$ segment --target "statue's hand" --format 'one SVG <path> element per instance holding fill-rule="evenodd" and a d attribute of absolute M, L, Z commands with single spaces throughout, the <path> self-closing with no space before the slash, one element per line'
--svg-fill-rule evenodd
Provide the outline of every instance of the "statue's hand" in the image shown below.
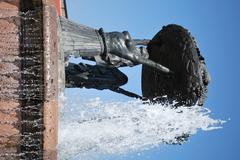
<path fill-rule="evenodd" d="M 124 65 L 132 66 L 138 64 L 136 60 L 135 62 L 134 59 L 138 59 L 139 57 L 148 58 L 148 54 L 146 48 L 142 47 L 137 48 L 135 43 L 131 38 L 130 34 L 126 31 L 122 32 L 111 32 L 105 33 L 105 37 L 106 45 L 107 49 L 106 60 L 113 65 L 118 66 L 126 66 Z"/>
<path fill-rule="evenodd" d="M 102 60 L 110 66 L 118 67 L 125 66 L 133 66 L 139 64 L 141 64 L 149 66 L 157 69 L 165 73 L 173 73 L 167 68 L 147 58 L 149 57 L 147 50 L 143 47 L 137 48 L 135 42 L 131 39 L 130 34 L 126 31 L 122 32 L 114 32 L 104 33 L 101 29 L 100 31 L 101 36 L 102 34 L 104 45 L 105 51 L 101 57 Z"/>

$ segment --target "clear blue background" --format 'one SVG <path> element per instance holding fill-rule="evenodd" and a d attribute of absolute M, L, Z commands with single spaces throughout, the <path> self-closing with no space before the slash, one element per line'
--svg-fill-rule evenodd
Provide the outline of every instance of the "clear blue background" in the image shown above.
<path fill-rule="evenodd" d="M 132 153 L 128 155 L 107 157 L 107 159 L 154 160 L 227 160 L 240 160 L 240 149 L 239 145 L 240 141 L 240 98 L 239 94 L 240 86 L 239 66 L 240 34 L 240 1 L 236 0 L 203 0 L 199 1 L 189 0 L 121 0 L 67 0 L 69 19 L 95 28 L 103 27 L 105 31 L 119 31 L 128 30 L 133 38 L 147 38 L 151 39 L 161 28 L 164 25 L 172 23 L 179 24 L 190 30 L 192 34 L 196 39 L 202 54 L 206 58 L 206 62 L 210 73 L 211 73 L 212 81 L 209 87 L 209 92 L 207 101 L 205 106 L 212 110 L 211 117 L 218 118 L 226 120 L 231 119 L 225 124 L 223 129 L 207 132 L 201 132 L 191 137 L 190 141 L 181 146 L 168 145 L 158 148 L 143 152 L 139 155 Z M 85 90 L 75 89 L 66 91 L 68 95 L 92 97 L 96 95 L 110 99 L 126 100 L 125 97 L 107 91 Z M 123 87 L 141 94 L 140 83 L 140 72 L 141 66 L 138 67 L 122 69 L 128 74 L 130 80 L 129 84 Z"/>

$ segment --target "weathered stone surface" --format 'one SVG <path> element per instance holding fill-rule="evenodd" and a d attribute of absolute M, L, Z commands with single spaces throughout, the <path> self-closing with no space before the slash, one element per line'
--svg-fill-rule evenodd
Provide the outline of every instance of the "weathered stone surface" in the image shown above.
<path fill-rule="evenodd" d="M 16 92 L 20 84 L 19 80 L 20 76 L 19 70 L 20 66 L 18 62 L 19 48 L 19 23 L 17 23 L 18 10 L 19 6 L 19 0 L 13 1 L 0 1 L 0 38 L 1 36 L 0 43 L 0 159 L 9 159 L 17 157 L 18 143 L 20 139 L 20 125 L 19 127 L 20 117 L 19 113 L 20 107 L 20 102 L 15 98 L 17 97 Z"/>
<path fill-rule="evenodd" d="M 57 46 L 58 48 L 57 39 L 57 19 L 56 8 L 50 3 L 46 3 L 43 9 L 43 21 L 44 27 L 43 25 L 44 43 L 44 78 L 45 91 L 44 104 L 44 127 L 45 129 L 43 135 L 43 141 L 44 159 L 56 159 L 57 157 L 56 146 L 57 148 L 57 136 L 58 132 L 57 128 L 58 124 L 58 105 L 57 101 L 58 95 L 58 53 Z"/>

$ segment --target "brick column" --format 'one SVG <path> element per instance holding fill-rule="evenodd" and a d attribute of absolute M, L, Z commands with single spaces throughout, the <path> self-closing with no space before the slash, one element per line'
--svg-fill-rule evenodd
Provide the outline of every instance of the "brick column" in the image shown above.
<path fill-rule="evenodd" d="M 58 95 L 58 53 L 57 49 L 58 45 L 57 40 L 58 39 L 57 32 L 57 21 L 56 4 L 56 0 L 43 0 L 43 20 L 44 54 L 44 81 L 45 87 L 44 110 L 44 128 L 43 141 L 44 159 L 57 159 L 57 144 L 58 134 L 57 130 L 58 126 L 58 105 L 57 101 Z"/>
<path fill-rule="evenodd" d="M 58 44 L 57 27 L 56 0 L 31 0 L 27 1 L 23 0 L 7 0 L 5 1 L 0 1 L 0 86 L 0 160 L 5 159 L 16 159 L 20 158 L 41 159 L 48 159 L 53 160 L 57 159 L 57 146 L 58 106 L 57 102 L 59 83 L 58 50 L 57 52 Z M 31 67 L 31 71 L 39 76 L 35 76 L 28 73 L 25 75 L 24 71 L 28 71 L 28 67 Z M 22 13 L 18 11 L 24 11 L 22 19 L 18 16 Z M 36 58 L 31 60 L 32 56 Z M 32 14 L 36 13 L 36 17 Z M 32 17 L 28 17 L 28 13 Z M 60 59 L 61 63 L 64 60 Z"/>
<path fill-rule="evenodd" d="M 19 149 L 20 137 L 21 127 L 20 129 L 20 124 L 21 116 L 20 118 L 21 103 L 19 100 L 18 89 L 20 86 L 20 79 L 21 75 L 19 71 L 20 71 L 21 66 L 19 62 L 19 21 L 18 16 L 19 4 L 19 0 L 15 0 L 14 2 L 8 1 L 4 2 L 0 0 L 0 63 L 0 159 L 6 159 L 15 158 L 19 157 L 17 153 Z"/>

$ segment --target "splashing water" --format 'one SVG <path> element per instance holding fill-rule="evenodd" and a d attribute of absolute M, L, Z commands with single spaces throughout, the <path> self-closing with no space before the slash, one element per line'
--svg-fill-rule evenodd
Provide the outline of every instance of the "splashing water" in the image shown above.
<path fill-rule="evenodd" d="M 179 139 L 176 139 L 184 135 L 191 135 L 196 134 L 199 129 L 206 131 L 220 128 L 224 121 L 219 120 L 215 120 L 209 117 L 210 110 L 199 106 L 185 107 L 181 107 L 174 109 L 168 104 L 164 105 L 158 104 L 143 104 L 140 100 L 136 100 L 125 102 L 104 102 L 99 99 L 101 98 L 89 99 L 91 100 L 80 101 L 80 103 L 76 102 L 77 107 L 71 108 L 72 111 L 67 115 L 62 116 L 60 121 L 59 140 L 59 159 L 66 159 L 71 158 L 77 155 L 85 155 L 89 153 L 117 154 L 126 153 L 130 151 L 141 151 L 156 147 L 163 143 L 179 143 Z"/>
<path fill-rule="evenodd" d="M 46 89 L 44 82 L 44 65 L 43 60 L 44 56 L 43 35 L 43 23 L 41 11 L 42 11 L 41 4 L 37 2 L 33 6 L 27 2 L 23 2 L 20 6 L 31 6 L 31 10 L 26 11 L 26 7 L 20 7 L 17 9 L 8 9 L 1 8 L 0 11 L 0 61 L 0 118 L 1 116 L 0 125 L 0 159 L 41 159 L 43 152 L 42 152 L 43 120 L 43 103 Z M 18 7 L 17 2 L 14 8 Z"/>

